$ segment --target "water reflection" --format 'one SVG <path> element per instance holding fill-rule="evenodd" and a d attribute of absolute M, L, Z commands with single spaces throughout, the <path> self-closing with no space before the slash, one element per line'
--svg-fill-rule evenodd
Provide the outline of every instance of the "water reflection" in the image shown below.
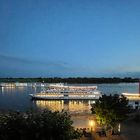
<path fill-rule="evenodd" d="M 4 95 L 9 94 L 9 95 L 17 93 L 21 93 L 25 91 L 25 88 L 23 87 L 0 87 L 0 93 L 2 93 Z"/>
<path fill-rule="evenodd" d="M 67 111 L 72 114 L 75 113 L 73 114 L 81 113 L 79 114 L 85 113 L 83 114 L 88 113 L 86 114 L 91 113 L 90 108 L 91 110 L 91 104 L 95 103 L 95 101 L 85 101 L 81 100 L 83 101 L 75 100 L 66 101 L 62 100 L 46 100 L 48 101 L 42 100 L 36 100 L 38 101 L 34 101 L 34 102 L 38 108 L 43 109 L 50 109 L 52 111 L 63 111 L 61 110 Z"/>
<path fill-rule="evenodd" d="M 4 87 L 1 87 L 1 93 L 4 93 Z"/>
<path fill-rule="evenodd" d="M 21 86 L 19 87 L 0 87 L 0 110 L 2 109 L 9 110 L 7 109 L 17 110 L 26 111 L 31 108 L 49 108 L 54 111 L 56 110 L 60 111 L 63 109 L 68 110 L 72 112 L 80 112 L 84 114 L 84 111 L 89 114 L 91 106 L 90 108 L 91 101 L 72 101 L 68 102 L 60 101 L 36 101 L 32 102 L 30 97 L 29 94 L 31 94 L 38 93 L 42 91 L 42 87 L 36 86 L 25 86 L 21 87 Z M 126 92 L 138 92 L 138 83 L 130 83 L 128 84 L 123 83 L 119 84 L 95 84 L 98 88 L 103 94 L 108 94 L 106 95 L 118 93 L 119 94 Z M 95 85 L 93 84 L 91 84 L 91 85 Z"/>
<path fill-rule="evenodd" d="M 0 91 L 1 89 L 0 93 L 5 94 L 10 94 L 11 92 L 15 92 L 16 90 L 16 88 L 11 86 L 12 87 L 0 87 Z"/>

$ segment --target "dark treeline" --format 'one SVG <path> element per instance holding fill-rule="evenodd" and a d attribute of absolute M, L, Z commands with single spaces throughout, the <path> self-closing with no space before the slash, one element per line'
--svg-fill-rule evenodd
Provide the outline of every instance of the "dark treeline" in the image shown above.
<path fill-rule="evenodd" d="M 52 112 L 48 110 L 44 110 L 43 112 L 29 112 L 29 111 L 25 113 L 18 112 L 14 112 L 12 111 L 8 113 L 0 113 L 0 140 L 66 140 L 79 139 L 82 135 L 81 131 L 77 130 L 76 131 L 72 125 L 74 123 L 72 122 L 71 117 L 68 113 L 64 112 Z"/>
<path fill-rule="evenodd" d="M 95 83 L 130 83 L 139 82 L 139 78 L 133 78 L 129 77 L 121 78 L 116 77 L 110 78 L 90 78 L 82 77 L 84 78 L 79 77 L 75 78 L 60 78 L 56 77 L 52 78 L 44 78 L 38 77 L 40 78 L 0 78 L 0 82 L 37 82 L 52 83 L 78 83 L 80 84 L 85 83 L 89 84 L 92 83 L 90 84 Z"/>

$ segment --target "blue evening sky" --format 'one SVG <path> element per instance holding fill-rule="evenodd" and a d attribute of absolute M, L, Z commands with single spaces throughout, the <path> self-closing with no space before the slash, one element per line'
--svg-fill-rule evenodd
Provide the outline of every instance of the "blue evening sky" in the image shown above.
<path fill-rule="evenodd" d="M 123 75 L 127 76 L 127 73 L 140 73 L 140 0 L 0 0 L 0 77 L 57 77 L 75 77 L 79 76 L 84 77 L 117 76 Z"/>

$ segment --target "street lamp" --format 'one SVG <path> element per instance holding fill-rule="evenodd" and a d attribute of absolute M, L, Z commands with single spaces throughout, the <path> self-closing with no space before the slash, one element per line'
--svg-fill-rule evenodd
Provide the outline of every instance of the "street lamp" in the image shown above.
<path fill-rule="evenodd" d="M 121 130 L 121 126 L 119 122 L 118 129 L 119 134 Z"/>
<path fill-rule="evenodd" d="M 89 124 L 91 129 L 91 131 L 95 129 L 95 121 L 93 120 L 89 120 Z"/>

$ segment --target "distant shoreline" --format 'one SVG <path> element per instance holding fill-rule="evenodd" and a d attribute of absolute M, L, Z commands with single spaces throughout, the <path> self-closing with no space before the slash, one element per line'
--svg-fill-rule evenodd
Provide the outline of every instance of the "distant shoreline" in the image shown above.
<path fill-rule="evenodd" d="M 129 77 L 121 78 L 116 77 L 110 78 L 103 78 L 105 77 L 99 78 L 92 78 L 82 77 L 72 78 L 74 77 L 66 78 L 61 78 L 57 77 L 53 78 L 44 78 L 38 77 L 40 78 L 0 78 L 0 82 L 23 82 L 23 83 L 27 82 L 31 83 L 32 82 L 50 83 L 61 83 L 76 84 L 97 84 L 112 83 L 135 83 L 139 82 L 139 78 L 133 78 Z"/>

